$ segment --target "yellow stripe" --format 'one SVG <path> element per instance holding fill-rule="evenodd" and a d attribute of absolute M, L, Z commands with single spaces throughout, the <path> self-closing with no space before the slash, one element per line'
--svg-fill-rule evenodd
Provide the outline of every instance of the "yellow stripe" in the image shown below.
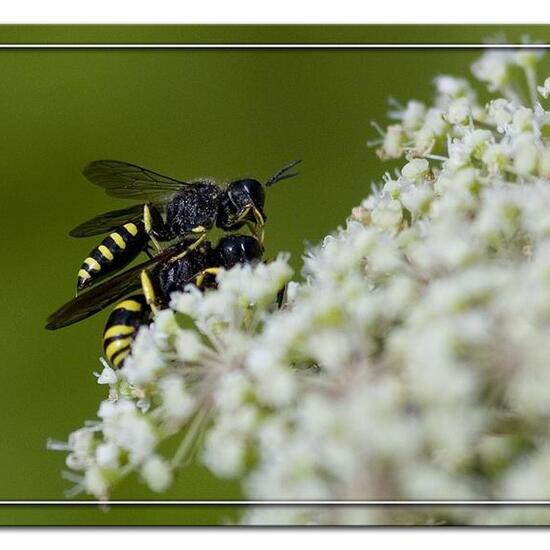
<path fill-rule="evenodd" d="M 114 367 L 117 368 L 120 366 L 123 361 L 127 358 L 130 353 L 130 349 L 129 349 L 124 352 L 122 352 L 118 355 L 117 355 L 113 361 L 111 361 Z"/>
<path fill-rule="evenodd" d="M 100 252 L 108 261 L 112 261 L 114 257 L 111 251 L 104 245 L 100 245 L 98 248 Z"/>
<path fill-rule="evenodd" d="M 126 300 L 116 305 L 114 309 L 123 309 L 136 312 L 140 312 L 142 307 L 140 303 L 134 300 Z"/>
<path fill-rule="evenodd" d="M 90 268 L 91 269 L 95 271 L 100 271 L 101 268 L 100 264 L 93 258 L 89 257 L 84 260 L 84 264 L 87 264 Z"/>
<path fill-rule="evenodd" d="M 119 339 L 112 342 L 108 345 L 105 351 L 108 361 L 112 358 L 116 352 L 129 346 L 134 338 L 126 338 L 124 339 Z"/>
<path fill-rule="evenodd" d="M 116 232 L 114 232 L 109 235 L 118 246 L 119 248 L 124 249 L 126 248 L 126 244 L 124 240 L 120 234 Z"/>
<path fill-rule="evenodd" d="M 138 230 L 137 226 L 133 223 L 128 223 L 123 225 L 123 227 L 133 236 L 137 235 L 138 231 Z"/>
<path fill-rule="evenodd" d="M 122 325 L 114 325 L 108 328 L 105 332 L 103 338 L 105 340 L 115 336 L 122 336 L 131 334 L 135 331 L 134 327 L 126 325 Z"/>
<path fill-rule="evenodd" d="M 86 280 L 92 277 L 91 276 L 88 272 L 83 269 L 80 269 L 78 272 L 78 277 L 79 277 L 85 280 Z"/>

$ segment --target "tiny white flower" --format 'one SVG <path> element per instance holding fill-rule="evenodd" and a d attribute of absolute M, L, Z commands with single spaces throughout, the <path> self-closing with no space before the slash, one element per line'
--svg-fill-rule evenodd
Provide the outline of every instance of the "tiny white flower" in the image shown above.
<path fill-rule="evenodd" d="M 373 210 L 371 215 L 373 223 L 381 228 L 391 228 L 396 226 L 401 222 L 403 215 L 401 204 L 398 200 L 391 200 L 380 204 Z"/>
<path fill-rule="evenodd" d="M 447 110 L 446 117 L 448 121 L 452 124 L 464 124 L 468 122 L 468 118 L 471 112 L 470 104 L 467 98 L 462 97 L 452 101 L 449 105 Z"/>
<path fill-rule="evenodd" d="M 255 369 L 254 373 L 257 381 L 256 390 L 259 399 L 268 405 L 281 406 L 292 401 L 294 399 L 297 388 L 297 384 L 293 373 L 290 368 L 286 367 L 274 367 Z"/>
<path fill-rule="evenodd" d="M 514 61 L 513 54 L 505 50 L 489 50 L 482 55 L 481 58 L 472 65 L 472 72 L 478 79 L 487 83 L 490 91 L 495 91 L 501 89 L 508 84 L 510 76 L 510 69 Z"/>
<path fill-rule="evenodd" d="M 96 450 L 96 459 L 97 463 L 101 468 L 110 469 L 116 469 L 119 465 L 119 448 L 115 444 L 111 442 L 99 444 Z"/>
<path fill-rule="evenodd" d="M 95 443 L 93 431 L 87 428 L 82 428 L 71 433 L 68 439 L 68 447 L 71 452 L 68 456 L 67 459 L 71 467 L 79 470 L 84 469 L 93 461 L 94 447 Z"/>
<path fill-rule="evenodd" d="M 510 165 L 510 158 L 512 153 L 511 148 L 508 144 L 501 142 L 491 144 L 487 147 L 482 156 L 482 161 L 485 163 L 492 174 L 496 174 L 505 169 Z"/>
<path fill-rule="evenodd" d="M 392 125 L 387 128 L 386 133 L 384 137 L 383 144 L 377 152 L 381 158 L 398 158 L 402 155 L 404 141 L 403 128 L 401 125 Z"/>
<path fill-rule="evenodd" d="M 468 92 L 470 88 L 468 81 L 464 79 L 446 75 L 441 75 L 435 78 L 435 83 L 437 90 L 440 94 L 446 95 L 454 98 L 462 96 Z"/>
<path fill-rule="evenodd" d="M 550 77 L 549 77 L 545 79 L 543 86 L 538 86 L 537 89 L 541 96 L 546 99 L 549 97 L 550 93 Z"/>
<path fill-rule="evenodd" d="M 510 102 L 502 98 L 490 101 L 488 108 L 488 114 L 489 118 L 497 127 L 497 132 L 503 133 L 512 120 L 517 107 Z"/>
<path fill-rule="evenodd" d="M 127 379 L 130 384 L 137 385 L 144 385 L 150 382 L 162 372 L 166 367 L 165 360 L 161 351 L 157 345 L 158 338 L 154 338 L 154 333 L 150 327 L 141 327 L 132 346 L 132 353 L 125 361 L 120 373 Z"/>
<path fill-rule="evenodd" d="M 195 398 L 191 392 L 186 388 L 183 380 L 178 375 L 169 375 L 162 378 L 159 382 L 159 386 L 162 397 L 162 409 L 168 421 L 182 422 L 188 418 L 195 408 Z"/>
<path fill-rule="evenodd" d="M 157 492 L 164 492 L 171 484 L 173 475 L 169 463 L 158 455 L 153 455 L 146 460 L 141 468 L 141 475 L 151 490 Z"/>
<path fill-rule="evenodd" d="M 114 403 L 103 401 L 97 414 L 103 419 L 103 432 L 106 438 L 118 446 L 128 451 L 130 462 L 141 463 L 147 456 L 151 454 L 157 443 L 157 437 L 149 420 L 136 406 L 132 401 L 122 399 Z"/>
<path fill-rule="evenodd" d="M 406 164 L 401 170 L 402 175 L 408 180 L 412 182 L 418 182 L 423 180 L 428 175 L 429 171 L 429 162 L 425 159 L 414 159 Z"/>
<path fill-rule="evenodd" d="M 234 410 L 239 408 L 252 393 L 253 387 L 249 379 L 241 371 L 233 371 L 228 373 L 221 379 L 219 388 L 216 392 L 215 397 L 216 403 L 220 410 Z"/>
<path fill-rule="evenodd" d="M 430 153 L 434 146 L 436 141 L 436 135 L 433 130 L 433 129 L 427 126 L 424 126 L 414 134 L 414 151 L 416 155 L 421 156 L 425 155 Z"/>
<path fill-rule="evenodd" d="M 416 101 L 408 101 L 406 109 L 401 115 L 402 124 L 407 131 L 414 131 L 419 129 L 423 122 L 426 112 L 426 108 L 424 104 L 420 102 Z"/>
<path fill-rule="evenodd" d="M 115 384 L 117 381 L 117 376 L 115 371 L 109 366 L 105 366 L 97 380 L 97 384 Z"/>
<path fill-rule="evenodd" d="M 528 176 L 534 172 L 538 164 L 538 151 L 535 145 L 531 143 L 524 142 L 516 147 L 513 164 L 515 170 L 519 175 Z"/>
<path fill-rule="evenodd" d="M 96 466 L 92 466 L 86 471 L 84 483 L 87 491 L 99 499 L 105 499 L 107 496 L 109 488 L 109 484 L 101 469 Z"/>
<path fill-rule="evenodd" d="M 532 132 L 534 125 L 534 114 L 531 108 L 521 107 L 514 112 L 510 126 L 510 132 L 518 134 L 526 132 Z"/>
<path fill-rule="evenodd" d="M 183 361 L 190 362 L 195 362 L 199 360 L 207 350 L 207 348 L 202 341 L 200 337 L 196 332 L 196 331 L 184 329 L 180 329 L 176 335 L 175 342 L 175 346 L 178 357 Z"/>
<path fill-rule="evenodd" d="M 463 141 L 464 146 L 468 149 L 469 155 L 475 158 L 480 158 L 485 150 L 493 141 L 494 137 L 489 130 L 477 129 L 465 134 Z"/>
<path fill-rule="evenodd" d="M 178 312 L 190 315 L 195 311 L 203 297 L 199 289 L 191 285 L 189 285 L 185 292 L 174 292 L 171 297 L 170 307 Z"/>
<path fill-rule="evenodd" d="M 286 290 L 286 295 L 288 303 L 292 303 L 291 304 L 295 302 L 299 292 L 300 288 L 300 284 L 294 281 L 290 281 L 287 285 Z"/>
<path fill-rule="evenodd" d="M 223 478 L 231 478 L 240 474 L 244 466 L 245 452 L 245 446 L 243 440 L 237 434 L 227 429 L 223 424 L 220 424 L 209 431 L 206 437 L 204 451 L 204 462 L 210 468 L 219 476 Z"/>
<path fill-rule="evenodd" d="M 523 48 L 515 52 L 515 62 L 520 66 L 525 69 L 530 69 L 534 67 L 540 59 L 544 53 L 543 50 Z"/>
<path fill-rule="evenodd" d="M 159 311 L 155 317 L 155 320 L 151 328 L 152 336 L 156 344 L 160 349 L 164 349 L 167 347 L 169 339 L 176 334 L 178 327 L 174 312 L 168 308 L 163 310 Z"/>
<path fill-rule="evenodd" d="M 402 203 L 410 212 L 415 213 L 422 211 L 426 208 L 433 196 L 433 187 L 426 185 L 420 186 L 412 186 L 408 188 L 402 193 L 401 200 Z"/>
<path fill-rule="evenodd" d="M 540 154 L 538 171 L 539 171 L 540 176 L 550 180 L 550 147 L 545 147 Z"/>
<path fill-rule="evenodd" d="M 427 111 L 425 123 L 424 128 L 431 130 L 435 136 L 443 136 L 448 128 L 448 125 L 444 119 L 444 111 L 440 108 L 432 107 Z"/>

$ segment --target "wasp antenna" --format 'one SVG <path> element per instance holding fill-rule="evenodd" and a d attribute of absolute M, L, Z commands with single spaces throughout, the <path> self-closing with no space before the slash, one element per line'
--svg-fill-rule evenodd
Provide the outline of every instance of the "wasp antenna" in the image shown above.
<path fill-rule="evenodd" d="M 279 171 L 266 181 L 265 186 L 268 187 L 280 181 L 296 176 L 299 173 L 295 172 L 288 173 L 290 170 L 297 165 L 303 161 L 299 160 L 295 160 L 290 163 L 279 170 Z"/>

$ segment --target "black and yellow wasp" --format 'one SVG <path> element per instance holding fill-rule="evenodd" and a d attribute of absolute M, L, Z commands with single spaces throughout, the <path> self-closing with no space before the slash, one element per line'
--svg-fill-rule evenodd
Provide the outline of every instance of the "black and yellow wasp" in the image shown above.
<path fill-rule="evenodd" d="M 236 179 L 224 187 L 212 180 L 203 179 L 187 182 L 178 180 L 126 162 L 111 160 L 93 161 L 83 169 L 83 174 L 91 182 L 105 189 L 108 195 L 118 198 L 137 200 L 142 202 L 130 207 L 101 214 L 75 227 L 69 234 L 74 237 L 84 237 L 110 233 L 90 253 L 82 264 L 77 276 L 77 293 L 127 265 L 143 251 L 151 255 L 151 251 L 161 251 L 158 241 L 168 242 L 194 235 L 198 236 L 215 226 L 225 231 L 235 231 L 247 225 L 259 241 L 263 244 L 263 229 L 266 219 L 264 208 L 265 200 L 265 188 L 297 174 L 290 170 L 301 161 L 294 161 L 281 169 L 263 184 L 252 178 Z"/>
<path fill-rule="evenodd" d="M 62 328 L 87 318 L 122 299 L 114 308 L 107 321 L 103 335 L 103 347 L 106 358 L 115 367 L 121 367 L 128 356 L 139 327 L 150 322 L 153 313 L 168 306 L 171 293 L 184 290 L 186 285 L 193 284 L 202 289 L 216 286 L 215 276 L 221 268 L 229 269 L 238 263 L 255 263 L 262 260 L 263 246 L 256 237 L 248 235 L 224 235 L 215 247 L 203 236 L 185 238 L 161 252 L 151 259 L 80 292 L 77 296 L 62 306 L 48 318 L 46 328 L 52 330 Z"/>

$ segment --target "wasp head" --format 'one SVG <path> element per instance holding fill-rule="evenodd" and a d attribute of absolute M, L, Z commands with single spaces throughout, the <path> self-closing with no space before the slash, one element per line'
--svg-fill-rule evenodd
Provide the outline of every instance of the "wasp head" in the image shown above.
<path fill-rule="evenodd" d="M 261 244 L 255 237 L 247 235 L 232 235 L 222 237 L 218 244 L 217 249 L 222 265 L 225 269 L 229 269 L 239 263 L 255 263 L 261 260 L 263 253 L 263 249 Z"/>
<path fill-rule="evenodd" d="M 263 185 L 257 180 L 248 178 L 237 180 L 229 184 L 227 191 L 231 201 L 236 211 L 237 219 L 250 221 L 254 223 L 264 223 L 266 218 L 263 208 L 265 203 L 265 191 Z"/>

